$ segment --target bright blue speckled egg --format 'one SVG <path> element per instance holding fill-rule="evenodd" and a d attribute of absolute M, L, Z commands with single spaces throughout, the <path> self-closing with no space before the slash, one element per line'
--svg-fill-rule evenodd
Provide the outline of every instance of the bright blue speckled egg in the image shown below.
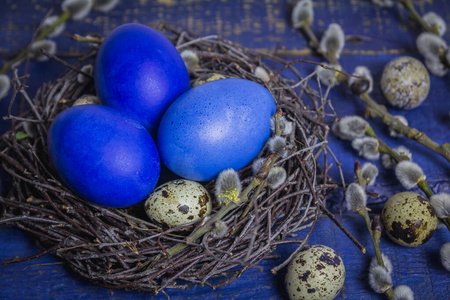
<path fill-rule="evenodd" d="M 54 167 L 61 178 L 73 191 L 84 199 L 103 206 L 114 207 L 125 207 L 133 205 L 146 198 L 156 185 L 160 172 L 160 161 L 156 146 L 149 132 L 132 118 L 125 116 L 113 108 L 99 105 L 83 105 L 72 107 L 61 112 L 54 120 L 49 128 L 47 140 L 49 156 Z"/>
<path fill-rule="evenodd" d="M 96 90 L 102 104 L 113 107 L 122 112 L 128 114 L 137 120 L 152 133 L 156 133 L 161 118 L 166 110 L 175 99 L 190 87 L 188 72 L 179 52 L 165 36 L 152 28 L 141 24 L 125 24 L 114 29 L 106 38 L 102 44 L 97 55 L 94 74 Z"/>
<path fill-rule="evenodd" d="M 161 121 L 158 133 L 158 148 L 162 162 L 173 172 L 184 178 L 199 181 L 213 180 L 224 169 L 231 168 L 238 170 L 252 161 L 262 149 L 271 134 L 270 127 L 270 118 L 275 113 L 276 107 L 275 101 L 269 91 L 261 85 L 248 80 L 232 78 L 208 82 L 189 90 L 180 96 L 167 110 Z"/>

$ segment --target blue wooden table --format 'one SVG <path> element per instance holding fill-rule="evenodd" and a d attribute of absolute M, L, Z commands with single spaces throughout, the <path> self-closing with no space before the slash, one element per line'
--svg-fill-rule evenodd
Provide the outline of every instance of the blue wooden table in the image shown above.
<path fill-rule="evenodd" d="M 123 1 L 109 14 L 93 12 L 84 20 L 67 22 L 66 32 L 83 34 L 95 32 L 105 35 L 118 25 L 129 22 L 148 23 L 159 19 L 178 23 L 202 35 L 219 34 L 244 46 L 269 51 L 279 48 L 294 54 L 306 53 L 307 44 L 302 34 L 289 26 L 289 6 L 287 0 L 245 1 L 224 0 L 220 1 L 145 0 Z M 415 40 L 421 30 L 408 20 L 406 11 L 397 6 L 391 9 L 375 8 L 369 0 L 349 0 L 335 1 L 315 0 L 314 7 L 316 16 L 313 29 L 319 37 L 331 22 L 335 22 L 341 25 L 347 36 L 363 37 L 358 43 L 348 40 L 340 62 L 349 72 L 359 65 L 366 65 L 372 72 L 375 82 L 373 98 L 385 105 L 379 86 L 379 82 L 384 64 L 403 53 L 422 59 L 415 49 Z M 11 265 L 0 265 L 0 299 L 25 299 L 30 298 L 53 299 L 95 299 L 100 298 L 123 299 L 149 299 L 149 295 L 120 290 L 110 291 L 98 287 L 70 273 L 56 257 L 49 255 L 33 261 Z M 450 299 L 450 273 L 439 264 L 439 250 L 442 244 L 450 241 L 450 233 L 445 229 L 439 229 L 431 240 L 421 248 L 403 248 L 384 238 L 381 243 L 382 251 L 389 255 L 394 265 L 394 285 L 407 284 L 412 288 L 417 299 Z M 368 286 L 367 271 L 370 258 L 374 253 L 362 219 L 357 215 L 346 213 L 338 218 L 369 251 L 364 256 L 329 219 L 321 217 L 309 241 L 310 244 L 323 244 L 331 247 L 341 254 L 347 270 L 345 285 L 337 299 L 383 299 L 383 295 L 376 295 Z M 285 269 L 274 275 L 269 270 L 296 249 L 293 245 L 278 248 L 280 260 L 262 262 L 263 272 L 251 269 L 229 286 L 214 291 L 199 287 L 186 291 L 168 290 L 171 299 L 287 299 L 283 284 Z M 1 0 L 0 5 L 0 60 L 8 59 L 28 44 L 34 28 L 53 7 L 58 14 L 60 1 L 25 1 Z M 450 142 L 449 92 L 449 75 L 440 78 L 431 75 L 431 91 L 426 101 L 419 107 L 411 111 L 403 111 L 389 108 L 391 113 L 405 116 L 412 127 L 418 128 L 439 143 Z M 405 138 L 390 138 L 385 126 L 378 120 L 370 120 L 374 130 L 391 146 L 406 145 L 413 153 L 413 158 L 423 169 L 434 192 L 449 191 L 450 163 L 441 157 Z M 0 227 L 0 261 L 14 257 L 32 255 L 39 251 L 26 234 L 15 228 Z M 380 167 L 378 182 L 370 189 L 382 196 L 378 199 L 369 196 L 369 206 L 375 211 L 379 211 L 384 201 L 394 194 L 403 190 L 392 171 L 384 169 Z M 364 114 L 364 105 L 344 87 L 336 87 L 331 91 L 330 98 L 339 115 Z M 55 62 L 30 63 L 29 93 L 31 94 L 44 82 L 55 78 L 65 68 Z M 353 182 L 353 166 L 355 159 L 365 162 L 347 143 L 330 136 L 329 143 L 343 165 L 346 182 Z M 433 10 L 441 14 L 450 26 L 450 3 L 444 0 L 424 1 L 414 1 L 421 14 Z M 85 45 L 71 41 L 63 36 L 55 38 L 58 44 L 58 56 L 65 57 L 85 51 Z M 336 211 L 342 196 L 337 194 L 328 199 L 331 210 Z M 303 75 L 312 73 L 314 65 L 298 64 L 298 68 Z M 8 103 L 7 99 L 0 102 L 0 113 L 5 116 Z M 301 56 L 314 61 L 322 61 L 318 56 Z M 154 299 L 166 299 L 165 295 L 159 294 Z M 8 122 L 2 122 L 2 131 L 7 128 Z M 442 38 L 450 42 L 450 32 Z M 332 175 L 337 179 L 337 170 Z M 307 232 L 298 232 L 303 237 Z"/>

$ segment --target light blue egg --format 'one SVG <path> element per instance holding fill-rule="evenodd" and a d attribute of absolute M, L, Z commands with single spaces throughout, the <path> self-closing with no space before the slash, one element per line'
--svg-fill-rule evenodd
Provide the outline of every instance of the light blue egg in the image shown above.
<path fill-rule="evenodd" d="M 162 162 L 173 172 L 186 179 L 201 181 L 212 180 L 224 169 L 231 168 L 238 170 L 250 163 L 259 153 L 270 136 L 270 119 L 276 109 L 276 103 L 270 92 L 264 86 L 248 80 L 231 78 L 208 82 L 187 91 L 174 101 L 163 116 L 158 133 L 158 147 Z"/>

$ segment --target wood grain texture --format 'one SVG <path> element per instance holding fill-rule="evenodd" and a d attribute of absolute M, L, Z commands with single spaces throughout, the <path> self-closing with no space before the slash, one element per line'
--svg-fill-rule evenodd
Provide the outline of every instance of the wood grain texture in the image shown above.
<path fill-rule="evenodd" d="M 94 32 L 105 35 L 118 25 L 130 22 L 149 23 L 156 20 L 175 22 L 202 36 L 219 34 L 242 45 L 267 51 L 282 49 L 294 54 L 307 53 L 307 58 L 316 61 L 322 60 L 306 52 L 307 44 L 302 34 L 291 28 L 288 0 L 185 0 L 150 0 L 128 1 L 122 0 L 119 6 L 108 14 L 93 12 L 84 20 L 67 22 L 66 32 L 83 34 Z M 375 80 L 374 98 L 381 103 L 385 103 L 378 85 L 384 65 L 395 57 L 405 54 L 420 58 L 415 47 L 415 40 L 421 30 L 408 20 L 406 11 L 398 5 L 391 9 L 381 9 L 373 6 L 369 0 L 314 0 L 315 18 L 313 29 L 319 37 L 331 22 L 338 22 L 348 36 L 363 36 L 362 42 L 347 41 L 340 63 L 350 72 L 358 65 L 367 65 L 371 70 Z M 107 291 L 73 275 L 54 257 L 50 255 L 34 261 L 18 264 L 0 266 L 0 299 L 150 299 L 148 295 L 124 291 Z M 406 248 L 395 245 L 386 238 L 382 240 L 381 249 L 389 255 L 394 265 L 394 283 L 411 285 L 418 299 L 450 299 L 450 274 L 440 266 L 438 254 L 441 244 L 450 241 L 450 233 L 440 229 L 425 246 L 420 248 Z M 342 255 L 347 271 L 345 287 L 337 299 L 384 299 L 370 290 L 367 283 L 367 266 L 373 252 L 361 218 L 347 213 L 341 219 L 349 230 L 368 248 L 369 255 L 362 255 L 328 219 L 321 219 L 310 240 L 310 244 L 325 244 L 335 249 Z M 29 43 L 34 29 L 50 9 L 54 7 L 54 14 L 60 14 L 59 1 L 47 0 L 2 0 L 0 4 L 0 60 L 8 59 Z M 264 272 L 252 269 L 230 286 L 214 291 L 207 288 L 197 288 L 187 291 L 168 291 L 172 299 L 286 299 L 283 283 L 285 269 L 274 276 L 268 270 L 281 260 L 263 262 Z M 391 113 L 404 115 L 411 125 L 425 132 L 433 139 L 441 143 L 450 141 L 449 95 L 450 91 L 448 75 L 442 78 L 431 77 L 432 89 L 427 100 L 415 110 L 405 111 L 389 108 Z M 381 121 L 373 120 L 371 124 L 379 135 L 391 146 L 405 145 L 413 151 L 413 159 L 422 166 L 434 192 L 450 191 L 450 164 L 432 152 L 404 138 L 391 138 Z M 26 235 L 17 229 L 0 227 L 0 260 L 37 253 L 38 249 Z M 371 190 L 380 194 L 380 198 L 369 197 L 370 207 L 377 212 L 390 196 L 402 190 L 392 171 L 380 168 L 379 180 Z M 330 99 L 339 115 L 364 114 L 364 106 L 344 87 L 337 87 L 330 93 Z M 55 78 L 65 68 L 54 62 L 30 63 L 30 95 L 44 82 Z M 348 143 L 331 136 L 329 143 L 343 165 L 346 181 L 350 183 L 353 179 L 352 167 L 355 159 L 362 161 Z M 431 10 L 438 12 L 450 25 L 450 2 L 443 0 L 414 1 L 421 14 Z M 65 57 L 87 50 L 86 45 L 74 42 L 62 36 L 56 38 L 59 56 Z M 284 259 L 295 249 L 292 245 L 278 248 L 277 253 Z M 314 70 L 314 65 L 298 64 L 299 71 L 305 76 Z M 336 209 L 342 196 L 338 193 L 329 199 L 331 209 Z M 0 105 L 1 115 L 5 114 L 8 101 L 1 101 Z M 154 299 L 166 299 L 165 295 L 157 295 Z M 9 125 L 4 121 L 1 125 L 3 130 Z M 33 265 L 57 262 L 51 265 L 39 266 Z M 450 42 L 450 32 L 443 38 Z M 337 172 L 332 172 L 333 177 L 337 178 Z"/>

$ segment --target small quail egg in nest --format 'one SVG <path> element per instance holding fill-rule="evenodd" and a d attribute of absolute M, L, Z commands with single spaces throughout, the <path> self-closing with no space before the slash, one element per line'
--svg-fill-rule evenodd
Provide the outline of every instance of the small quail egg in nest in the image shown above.
<path fill-rule="evenodd" d="M 206 189 L 200 184 L 194 181 L 179 179 L 164 184 L 155 189 L 149 196 L 145 203 L 145 211 L 151 220 L 171 228 L 201 220 L 210 214 L 212 209 L 211 197 Z"/>
<path fill-rule="evenodd" d="M 412 109 L 420 105 L 427 98 L 430 88 L 430 80 L 428 72 L 425 66 L 418 60 L 412 57 L 406 56 L 402 56 L 390 61 L 385 67 L 381 79 L 381 88 L 384 95 L 388 102 L 393 106 L 404 109 Z"/>
<path fill-rule="evenodd" d="M 436 214 L 430 202 L 421 195 L 411 192 L 403 192 L 393 195 L 385 204 L 382 213 L 382 221 L 386 230 L 387 235 L 395 242 L 401 245 L 413 247 L 422 245 L 430 239 L 434 233 L 438 222 Z"/>
<path fill-rule="evenodd" d="M 343 286 L 345 278 L 345 268 L 341 257 L 332 249 L 326 246 L 320 245 L 313 245 L 297 254 L 289 264 L 285 281 L 290 300 L 307 299 L 317 299 L 323 300 L 334 299 L 339 293 Z"/>

